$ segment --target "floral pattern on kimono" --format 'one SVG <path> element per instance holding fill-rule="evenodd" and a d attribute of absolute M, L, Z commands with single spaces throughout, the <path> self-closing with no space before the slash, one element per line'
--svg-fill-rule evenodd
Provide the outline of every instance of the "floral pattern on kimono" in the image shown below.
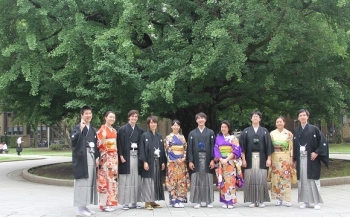
<path fill-rule="evenodd" d="M 179 163 L 178 159 L 186 158 L 186 147 L 187 145 L 184 136 L 179 134 L 176 135 L 172 133 L 166 137 L 165 144 L 165 148 L 167 155 L 168 163 L 167 161 L 166 178 L 166 187 L 169 192 L 169 200 L 172 205 L 176 203 L 187 203 L 187 190 L 190 185 L 190 181 L 188 172 L 186 162 Z"/>
<path fill-rule="evenodd" d="M 217 186 L 219 190 L 220 196 L 220 202 L 230 205 L 237 203 L 236 190 L 237 187 L 243 187 L 243 174 L 241 168 L 242 163 L 241 159 L 242 151 L 237 139 L 232 135 L 225 137 L 222 134 L 216 137 L 214 149 L 214 159 L 226 158 L 230 153 L 233 153 L 234 158 L 230 160 L 224 166 L 220 161 L 216 166 L 215 170 L 218 182 L 217 181 Z M 239 183 L 239 186 L 236 184 Z"/>
<path fill-rule="evenodd" d="M 100 154 L 99 167 L 98 171 L 97 184 L 98 191 L 100 194 L 100 206 L 104 207 L 105 206 L 118 206 L 118 188 L 116 179 L 118 175 L 118 161 L 116 140 L 117 136 L 117 131 L 104 125 L 103 124 L 97 133 L 98 141 L 98 147 Z M 102 132 L 105 130 L 107 134 L 103 143 L 102 140 Z"/>
<path fill-rule="evenodd" d="M 274 199 L 278 199 L 287 201 L 291 201 L 291 169 L 290 160 L 293 147 L 293 143 L 289 135 L 289 131 L 285 129 L 281 132 L 277 129 L 270 133 L 272 143 L 276 151 L 272 154 L 271 161 L 272 159 L 271 172 L 271 197 Z"/>

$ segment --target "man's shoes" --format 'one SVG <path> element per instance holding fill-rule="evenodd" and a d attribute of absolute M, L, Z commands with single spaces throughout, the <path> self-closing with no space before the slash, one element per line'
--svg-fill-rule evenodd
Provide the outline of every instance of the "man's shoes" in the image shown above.
<path fill-rule="evenodd" d="M 85 206 L 83 209 L 91 214 L 95 214 L 95 211 L 90 210 L 90 209 Z"/>
<path fill-rule="evenodd" d="M 261 208 L 264 208 L 265 206 L 265 204 L 263 203 L 259 203 L 259 205 L 257 205 Z"/>
<path fill-rule="evenodd" d="M 309 207 L 309 204 L 304 202 L 300 207 L 302 209 Z"/>
<path fill-rule="evenodd" d="M 288 207 L 290 207 L 292 205 L 291 202 L 287 201 L 285 205 Z"/>
<path fill-rule="evenodd" d="M 209 208 L 213 208 L 213 204 L 212 203 L 208 203 L 210 204 L 207 204 L 208 209 Z"/>
<path fill-rule="evenodd" d="M 122 209 L 125 210 L 129 210 L 129 206 L 127 205 L 123 205 Z"/>
<path fill-rule="evenodd" d="M 162 206 L 154 202 L 150 202 L 150 205 L 154 208 L 162 208 Z"/>
<path fill-rule="evenodd" d="M 146 202 L 145 205 L 145 209 L 148 210 L 153 210 L 153 208 L 151 204 L 152 203 Z"/>
<path fill-rule="evenodd" d="M 252 202 L 249 206 L 250 208 L 254 208 L 256 205 L 256 204 Z"/>
<path fill-rule="evenodd" d="M 200 206 L 200 203 L 198 203 L 194 205 L 195 210 L 196 209 L 200 208 L 201 204 Z"/>
<path fill-rule="evenodd" d="M 314 207 L 315 210 L 320 210 L 321 208 L 322 207 L 318 204 L 315 204 Z"/>

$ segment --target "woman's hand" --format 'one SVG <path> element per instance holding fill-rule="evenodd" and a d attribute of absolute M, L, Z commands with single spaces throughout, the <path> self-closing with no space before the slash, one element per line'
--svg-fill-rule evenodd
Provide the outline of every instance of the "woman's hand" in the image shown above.
<path fill-rule="evenodd" d="M 165 164 L 163 162 L 161 166 L 162 169 L 160 170 L 164 170 L 165 168 Z"/>

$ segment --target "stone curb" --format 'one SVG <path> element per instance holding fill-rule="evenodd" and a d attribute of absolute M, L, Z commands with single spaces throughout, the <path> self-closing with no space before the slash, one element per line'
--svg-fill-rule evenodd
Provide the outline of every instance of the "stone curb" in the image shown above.
<path fill-rule="evenodd" d="M 22 172 L 22 177 L 28 181 L 42 184 L 60 186 L 68 186 L 73 187 L 74 185 L 74 180 L 57 179 L 44 177 L 40 176 L 34 175 L 28 172 L 31 168 L 27 168 L 29 169 L 24 169 Z M 350 184 L 350 176 L 346 176 L 344 177 L 340 177 L 328 178 L 320 179 L 321 185 L 322 186 L 330 186 L 337 185 Z M 299 186 L 296 184 L 292 184 L 292 188 L 296 188 Z M 214 189 L 217 190 L 217 189 L 214 183 Z M 243 190 L 243 188 L 242 188 L 238 190 Z M 270 189 L 270 183 L 268 186 L 269 186 Z M 47 165 L 51 165 L 53 164 L 49 164 Z"/>

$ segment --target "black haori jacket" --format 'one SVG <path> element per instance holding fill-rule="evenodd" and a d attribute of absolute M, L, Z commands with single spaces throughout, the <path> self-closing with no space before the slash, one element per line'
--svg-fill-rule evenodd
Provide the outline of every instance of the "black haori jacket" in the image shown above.
<path fill-rule="evenodd" d="M 298 181 L 300 178 L 300 146 L 305 146 L 307 153 L 307 179 L 312 179 L 316 180 L 320 179 L 321 167 L 321 160 L 328 168 L 329 158 L 329 147 L 325 137 L 321 131 L 314 125 L 306 124 L 304 129 L 300 126 L 296 128 L 294 132 L 293 147 L 293 158 L 297 163 L 297 175 Z M 311 158 L 311 153 L 314 152 L 318 154 L 317 158 L 312 161 Z"/>
<path fill-rule="evenodd" d="M 208 128 L 206 126 L 201 134 L 199 128 L 197 128 L 191 131 L 188 136 L 187 147 L 187 161 L 190 162 L 194 163 L 195 168 L 194 171 L 190 170 L 190 172 L 199 172 L 200 165 L 199 164 L 199 152 L 200 148 L 199 145 L 199 137 L 200 137 L 205 141 L 202 141 L 205 145 L 206 160 L 205 165 L 205 172 L 208 173 L 214 173 L 214 169 L 209 169 L 210 161 L 213 160 L 213 156 L 215 140 L 215 136 L 214 131 Z"/>
<path fill-rule="evenodd" d="M 133 143 L 137 143 L 139 149 L 140 144 L 139 144 L 142 133 L 143 135 L 143 130 L 139 127 L 136 124 L 133 131 L 132 126 L 128 123 L 119 128 L 118 133 L 117 139 L 118 157 L 118 173 L 121 174 L 130 174 L 130 158 L 131 142 Z M 124 156 L 123 157 L 126 161 L 125 163 L 121 163 L 120 156 Z"/>
<path fill-rule="evenodd" d="M 153 178 L 154 176 L 154 153 L 155 149 L 159 148 L 160 150 L 160 154 L 159 161 L 160 169 L 161 171 L 161 166 L 164 162 L 165 166 L 167 161 L 164 146 L 164 142 L 161 135 L 155 131 L 155 135 L 153 135 L 152 131 L 148 131 L 144 133 L 143 133 L 141 137 L 139 149 L 139 158 L 142 163 L 140 167 L 141 173 L 141 177 L 146 178 Z M 148 171 L 144 170 L 143 163 L 147 162 L 149 166 L 149 170 Z M 159 174 L 163 176 L 163 173 Z"/>
<path fill-rule="evenodd" d="M 259 168 L 262 169 L 267 169 L 266 164 L 267 159 L 274 151 L 273 145 L 272 144 L 270 135 L 267 129 L 263 127 L 259 126 L 257 132 L 255 133 L 253 126 L 252 126 L 245 128 L 242 132 L 239 139 L 239 143 L 242 149 L 242 153 L 244 153 L 247 164 L 246 170 L 252 168 L 252 151 L 254 143 L 254 138 L 258 138 L 259 140 L 259 159 L 260 157 Z"/>
<path fill-rule="evenodd" d="M 71 140 L 72 156 L 72 160 L 74 179 L 88 178 L 87 152 L 88 142 L 94 142 L 95 146 L 93 149 L 95 153 L 94 154 L 95 159 L 99 157 L 99 151 L 97 147 L 97 138 L 95 129 L 91 126 L 90 127 L 89 132 L 86 126 L 84 128 L 82 132 L 80 129 L 80 125 L 77 125 L 72 131 L 70 135 Z"/>

